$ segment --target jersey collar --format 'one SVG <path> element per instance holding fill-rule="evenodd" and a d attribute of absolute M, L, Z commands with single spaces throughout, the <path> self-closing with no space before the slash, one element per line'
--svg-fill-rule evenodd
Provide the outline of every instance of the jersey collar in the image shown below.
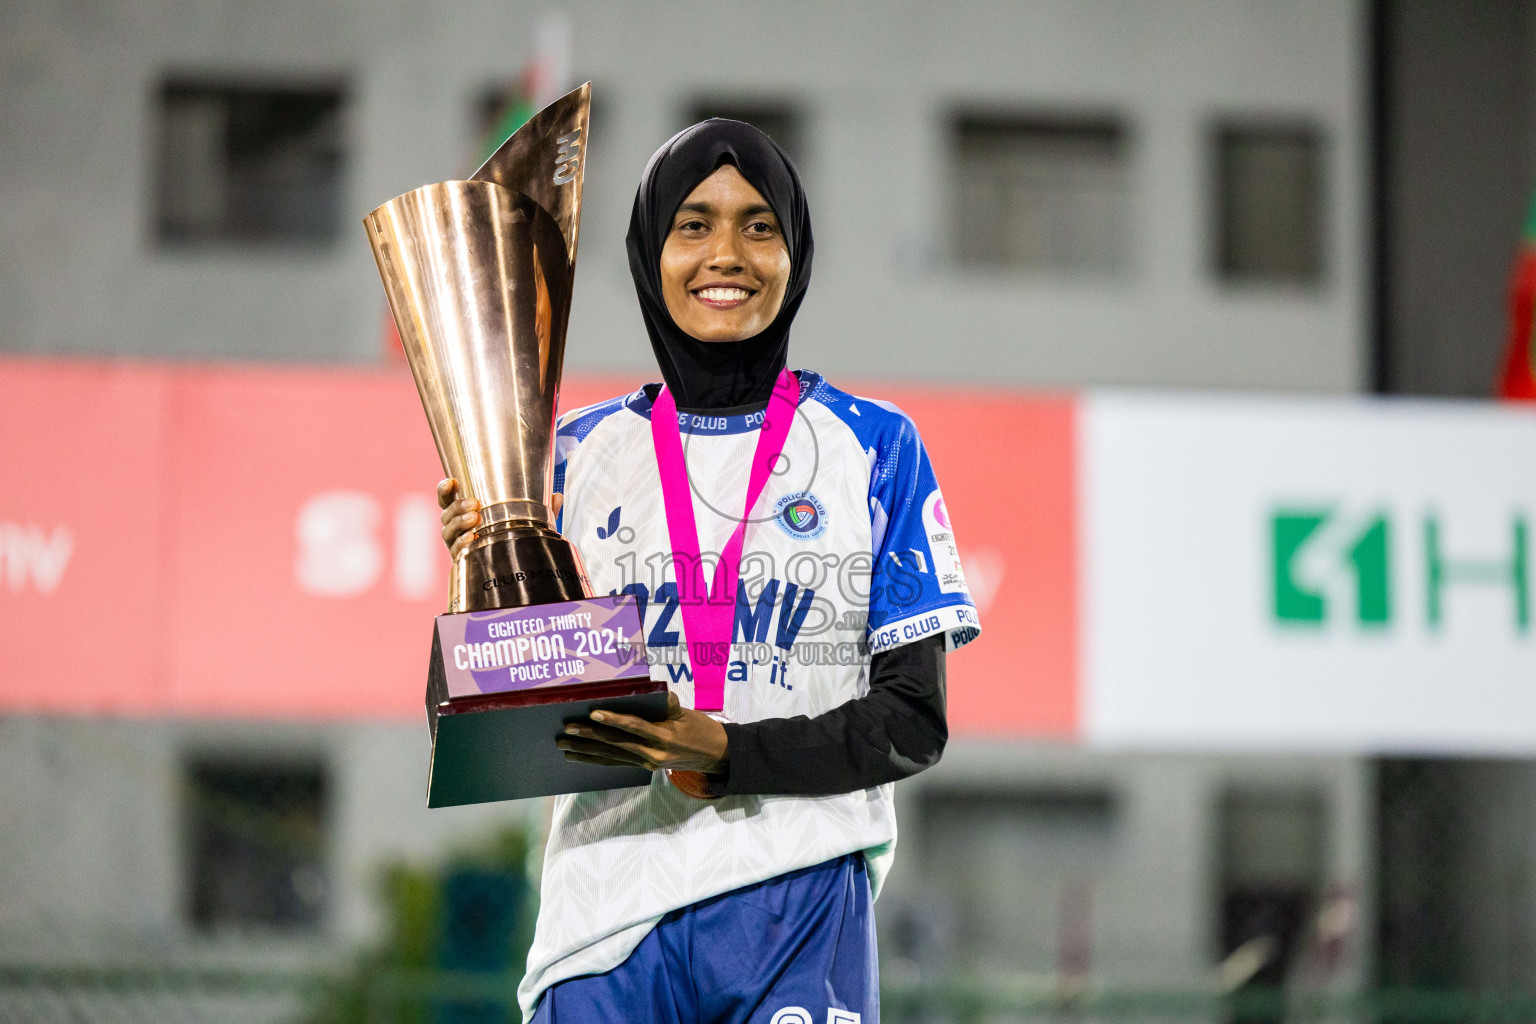
<path fill-rule="evenodd" d="M 761 425 L 764 411 L 723 415 L 707 412 L 687 412 L 678 410 L 679 429 L 682 433 L 693 435 L 722 436 L 744 433 L 757 430 Z M 653 403 L 646 389 L 657 385 L 646 385 L 634 392 L 625 402 L 627 408 L 648 421 L 651 414 Z M 803 403 L 822 381 L 821 374 L 802 369 L 794 371 L 800 386 L 799 401 Z"/>

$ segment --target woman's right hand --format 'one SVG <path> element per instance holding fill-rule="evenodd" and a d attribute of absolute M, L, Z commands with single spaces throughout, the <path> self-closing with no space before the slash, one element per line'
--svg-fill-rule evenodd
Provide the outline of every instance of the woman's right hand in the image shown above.
<path fill-rule="evenodd" d="M 442 509 L 441 518 L 443 524 L 442 537 L 454 559 L 479 536 L 473 529 L 481 523 L 480 502 L 468 498 L 458 499 L 458 484 L 453 478 L 447 478 L 438 483 L 437 494 L 439 504 Z M 558 517 L 563 503 L 563 494 L 554 493 L 550 503 L 550 512 Z"/>
<path fill-rule="evenodd" d="M 474 528 L 480 524 L 480 503 L 470 498 L 458 498 L 458 484 L 452 477 L 440 481 L 437 490 L 438 503 L 442 509 L 441 519 L 443 524 L 442 536 L 453 558 L 457 559 L 458 555 L 477 537 Z"/>

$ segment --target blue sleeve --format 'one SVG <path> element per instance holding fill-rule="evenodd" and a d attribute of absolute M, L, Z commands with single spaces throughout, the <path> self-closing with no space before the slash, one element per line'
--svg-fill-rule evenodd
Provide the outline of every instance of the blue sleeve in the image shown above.
<path fill-rule="evenodd" d="M 979 621 L 961 566 L 954 533 L 929 456 L 911 419 L 889 406 L 890 417 L 873 453 L 869 494 L 874 562 L 872 569 L 868 629 L 870 651 L 875 654 L 940 632 L 946 636 L 946 649 L 952 651 L 980 635 Z"/>
<path fill-rule="evenodd" d="M 577 409 L 558 416 L 556 427 L 552 489 L 553 493 L 564 495 L 569 460 L 584 439 L 607 417 L 619 411 L 632 396 L 622 396 L 598 404 Z M 556 532 L 563 530 L 564 507 L 556 518 Z"/>

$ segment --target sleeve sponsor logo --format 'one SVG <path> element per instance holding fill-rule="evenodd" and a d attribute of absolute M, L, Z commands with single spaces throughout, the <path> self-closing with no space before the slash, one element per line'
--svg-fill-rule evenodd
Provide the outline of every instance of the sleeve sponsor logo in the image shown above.
<path fill-rule="evenodd" d="M 932 565 L 941 593 L 968 593 L 965 577 L 960 562 L 954 535 L 941 492 L 935 488 L 924 501 L 922 515 L 925 533 L 929 544 Z"/>
<path fill-rule="evenodd" d="M 945 530 L 952 530 L 952 525 L 948 516 L 945 504 L 941 495 L 938 495 L 937 499 L 933 504 L 933 516 L 937 524 Z"/>

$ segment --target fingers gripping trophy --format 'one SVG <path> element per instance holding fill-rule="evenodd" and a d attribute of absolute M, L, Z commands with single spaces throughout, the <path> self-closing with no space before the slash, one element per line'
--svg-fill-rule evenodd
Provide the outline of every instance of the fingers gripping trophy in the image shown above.
<path fill-rule="evenodd" d="M 578 551 L 556 531 L 552 502 L 555 418 L 577 250 L 590 97 L 589 82 L 538 112 L 467 180 L 429 184 L 391 200 L 368 215 L 364 223 L 445 473 L 482 509 L 477 538 L 452 559 L 448 612 L 437 619 L 428 676 L 427 711 L 434 742 L 429 806 L 646 784 L 648 774 L 570 764 L 552 744 L 562 725 L 603 707 L 655 719 L 665 713 L 666 683 L 648 679 L 636 607 L 624 598 L 594 598 Z"/>

